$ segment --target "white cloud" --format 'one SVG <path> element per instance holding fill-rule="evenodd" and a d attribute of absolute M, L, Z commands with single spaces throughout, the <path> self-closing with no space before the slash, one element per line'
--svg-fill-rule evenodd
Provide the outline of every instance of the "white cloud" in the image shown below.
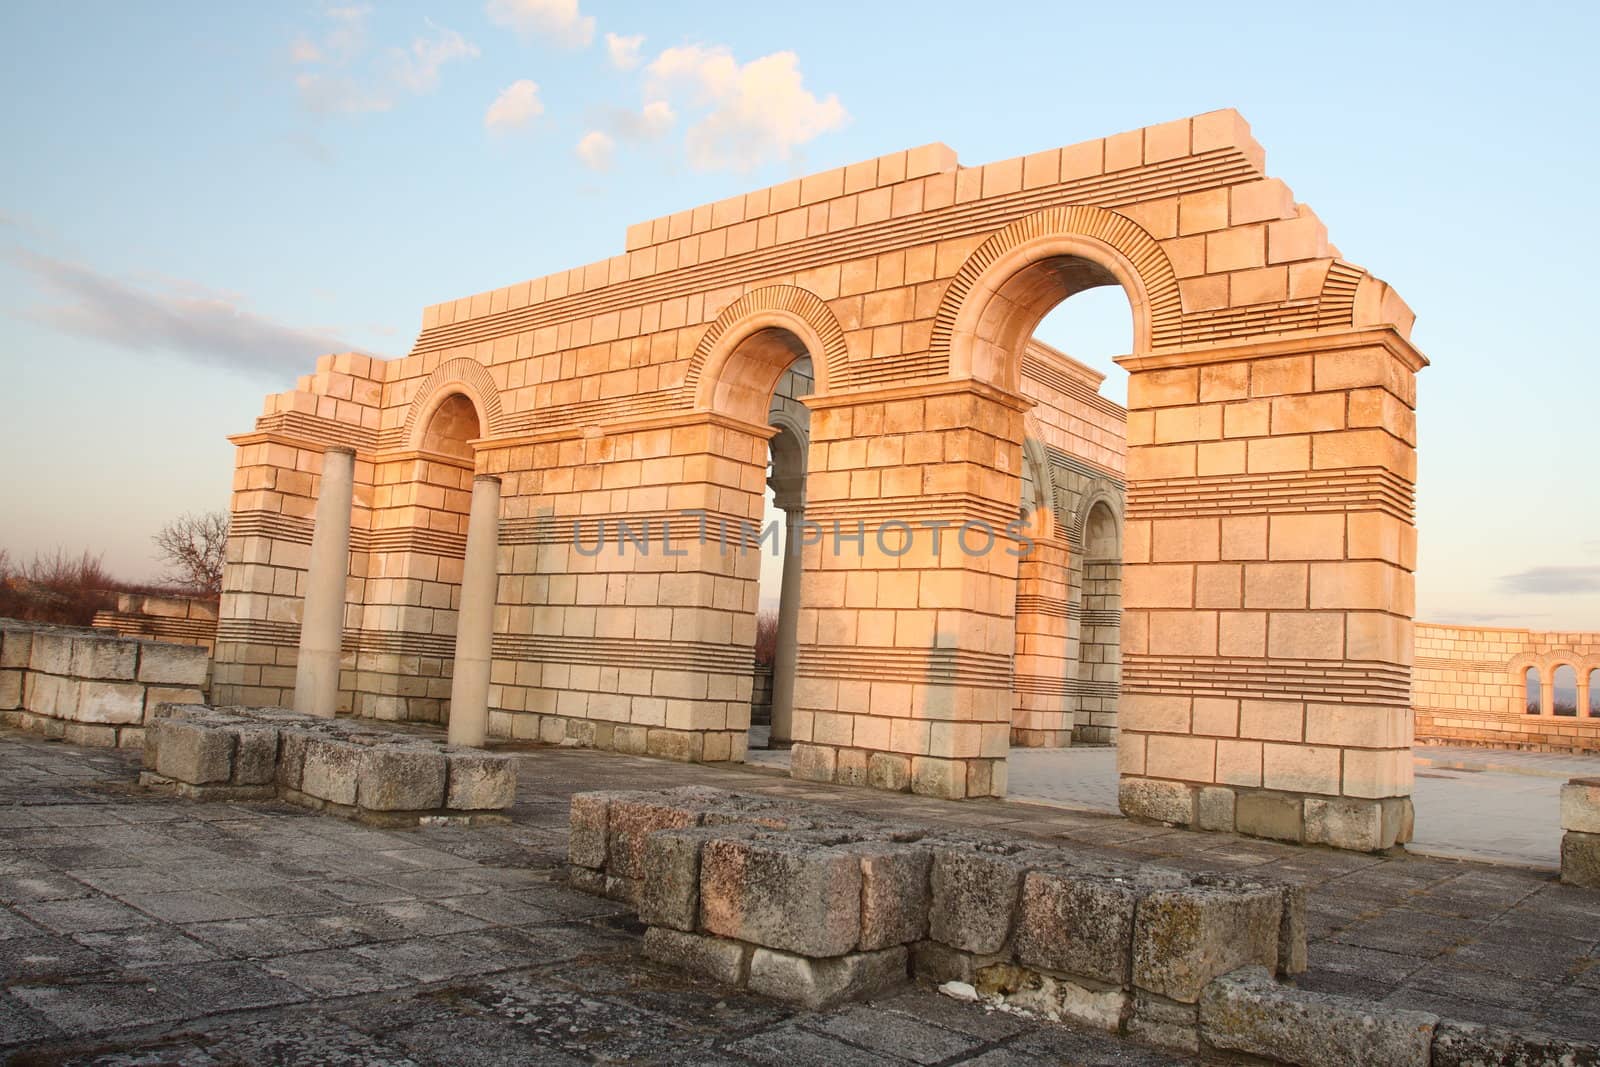
<path fill-rule="evenodd" d="M 741 65 L 725 47 L 688 46 L 665 49 L 646 69 L 646 97 L 658 102 L 680 95 L 705 113 L 686 132 L 685 147 L 691 165 L 699 170 L 730 169 L 743 171 L 769 161 L 790 159 L 795 148 L 847 123 L 849 116 L 834 94 L 820 100 L 806 87 L 794 52 L 776 52 Z"/>
<path fill-rule="evenodd" d="M 351 348 L 329 330 L 299 328 L 274 321 L 249 310 L 240 296 L 180 280 L 165 280 L 155 284 L 137 284 L 105 275 L 86 265 L 56 259 L 22 249 L 14 249 L 6 255 L 55 300 L 25 308 L 22 314 L 64 332 L 133 352 L 164 352 L 202 364 L 282 377 L 302 373 L 309 360 L 322 353 Z"/>
<path fill-rule="evenodd" d="M 512 29 L 523 36 L 545 36 L 566 47 L 586 47 L 592 42 L 595 26 L 595 17 L 581 15 L 578 0 L 489 0 L 485 11 L 492 22 Z"/>
<path fill-rule="evenodd" d="M 436 26 L 429 22 L 431 34 L 414 39 L 409 50 L 393 50 L 394 76 L 398 84 L 416 94 L 431 92 L 437 88 L 439 81 L 439 69 L 446 63 L 454 60 L 477 58 L 480 53 L 478 48 L 455 31 Z"/>
<path fill-rule="evenodd" d="M 576 153 L 581 161 L 589 168 L 595 170 L 608 170 L 612 164 L 615 145 L 614 139 L 603 131 L 593 130 L 586 133 L 576 146 Z"/>
<path fill-rule="evenodd" d="M 303 36 L 298 38 L 291 44 L 290 55 L 291 62 L 297 64 L 305 64 L 321 62 L 323 58 L 322 52 L 315 42 Z"/>
<path fill-rule="evenodd" d="M 493 130 L 509 130 L 525 126 L 544 112 L 544 106 L 539 97 L 539 86 L 531 80 L 523 79 L 515 82 L 503 90 L 487 110 L 484 117 L 484 127 Z"/>
<path fill-rule="evenodd" d="M 611 109 L 604 114 L 604 123 L 614 135 L 625 140 L 651 140 L 659 137 L 670 129 L 676 120 L 676 114 L 670 104 L 662 99 L 646 104 L 641 110 Z"/>
<path fill-rule="evenodd" d="M 613 66 L 620 70 L 631 70 L 637 67 L 641 60 L 641 49 L 645 38 L 643 34 L 623 36 L 608 32 L 604 35 L 609 59 Z"/>

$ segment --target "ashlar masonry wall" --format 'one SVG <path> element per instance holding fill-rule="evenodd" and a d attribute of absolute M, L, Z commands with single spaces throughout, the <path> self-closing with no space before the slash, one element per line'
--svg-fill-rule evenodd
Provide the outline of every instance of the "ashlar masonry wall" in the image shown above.
<path fill-rule="evenodd" d="M 693 759 L 739 759 L 747 725 L 757 574 L 754 558 L 699 542 L 698 528 L 759 518 L 774 388 L 801 355 L 814 367 L 805 494 L 807 519 L 867 528 L 863 548 L 805 554 L 793 708 L 794 774 L 953 797 L 1003 795 L 1008 745 L 1111 724 L 1105 706 L 1120 668 L 1119 736 L 1130 812 L 1196 822 L 1200 787 L 1369 802 L 1404 798 L 1414 457 L 1411 313 L 1387 285 L 1339 255 L 1316 216 L 1265 170 L 1264 154 L 1237 113 L 1221 111 L 982 166 L 962 166 L 948 147 L 924 145 L 629 227 L 624 252 L 598 263 L 427 308 L 413 351 L 396 361 L 330 356 L 243 434 L 218 647 L 218 700 L 274 703 L 290 669 L 322 450 L 356 450 L 342 700 L 361 714 L 452 715 L 432 694 L 449 667 L 452 616 L 428 583 L 452 589 L 463 515 L 416 464 L 435 462 L 427 427 L 453 395 L 471 404 L 478 435 L 449 457 L 459 471 L 501 478 L 490 725 L 497 734 L 559 731 L 581 742 Z M 1034 624 L 1019 647 L 1019 615 L 1053 610 L 1064 586 L 1022 573 L 1017 555 L 1025 454 L 1043 455 L 1055 508 L 1041 531 L 1068 568 L 1091 517 L 1125 561 L 1119 590 L 1080 546 L 1086 604 L 1076 637 L 1096 643 L 1120 607 L 1120 663 L 1068 676 L 1091 684 L 1019 705 L 1017 673 L 1040 675 L 1073 637 Z M 1062 421 L 1059 361 L 1028 352 L 1038 320 L 1077 291 L 1118 284 L 1134 312 L 1125 507 L 1118 495 L 1114 411 L 1099 426 Z M 672 534 L 674 553 L 584 553 L 603 530 L 648 519 Z M 973 553 L 939 531 L 992 530 L 991 550 Z M 392 573 L 402 558 L 437 560 L 433 572 Z"/>

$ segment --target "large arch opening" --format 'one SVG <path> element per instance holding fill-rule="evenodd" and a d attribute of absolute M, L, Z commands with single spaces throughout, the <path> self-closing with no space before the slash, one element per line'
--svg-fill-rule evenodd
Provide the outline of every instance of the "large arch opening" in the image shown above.
<path fill-rule="evenodd" d="M 1595 668 L 1588 671 L 1587 704 L 1586 712 L 1589 717 L 1600 718 L 1600 668 Z"/>
<path fill-rule="evenodd" d="M 1576 670 L 1571 664 L 1562 664 L 1554 670 L 1552 680 L 1552 714 L 1557 716 L 1574 717 L 1578 715 L 1577 697 L 1578 679 Z"/>
<path fill-rule="evenodd" d="M 1524 672 L 1524 706 L 1526 714 L 1533 715 L 1538 715 L 1542 713 L 1542 685 L 1539 672 L 1536 667 L 1530 666 Z"/>

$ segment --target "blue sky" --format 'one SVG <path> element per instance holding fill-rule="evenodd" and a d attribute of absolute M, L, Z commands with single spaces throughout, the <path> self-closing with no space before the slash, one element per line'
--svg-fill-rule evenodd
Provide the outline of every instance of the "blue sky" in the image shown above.
<path fill-rule="evenodd" d="M 1414 339 L 1435 363 L 1422 375 L 1419 615 L 1464 623 L 1600 629 L 1600 496 L 1593 458 L 1600 375 L 1586 317 L 1596 241 L 1595 9 L 1575 5 L 1347 4 L 1307 12 L 1290 5 L 604 3 L 599 0 L 143 5 L 11 1 L 0 7 L 0 89 L 11 102 L 0 121 L 0 389 L 0 545 L 25 557 L 41 547 L 92 548 L 129 578 L 155 573 L 148 537 L 171 514 L 226 506 L 233 454 L 223 435 L 248 429 L 265 392 L 288 387 L 319 351 L 349 346 L 392 356 L 408 349 L 424 305 L 602 258 L 620 250 L 627 224 L 805 173 L 938 139 L 976 164 L 1208 110 L 1237 106 L 1267 150 L 1269 168 L 1319 213 L 1344 255 L 1395 284 L 1419 315 Z M 1125 315 L 1106 292 L 1076 297 L 1046 321 L 1044 339 L 1099 364 L 1126 345 Z"/>

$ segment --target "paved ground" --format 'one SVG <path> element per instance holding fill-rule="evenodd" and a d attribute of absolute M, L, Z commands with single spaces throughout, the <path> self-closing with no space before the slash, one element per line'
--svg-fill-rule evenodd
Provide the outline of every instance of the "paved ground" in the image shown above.
<path fill-rule="evenodd" d="M 0 730 L 0 1054 L 20 1063 L 376 1063 L 621 1062 L 837 1064 L 882 1063 L 1165 1063 L 1172 1057 L 1098 1035 L 997 1015 L 914 989 L 876 1003 L 828 1013 L 803 1013 L 658 969 L 638 958 L 638 927 L 609 903 L 569 891 L 560 883 L 568 796 L 577 789 L 700 783 L 804 798 L 935 823 L 986 826 L 1050 837 L 1079 851 L 1131 856 L 1191 869 L 1253 871 L 1310 885 L 1311 988 L 1348 992 L 1460 1018 L 1600 1038 L 1599 893 L 1562 887 L 1538 872 L 1431 859 L 1367 857 L 1139 825 L 1110 817 L 1016 803 L 952 803 L 798 782 L 761 769 L 691 766 L 582 750 L 540 749 L 527 753 L 512 827 L 378 831 L 280 804 L 205 804 L 150 797 L 129 786 L 134 767 L 127 753 L 83 749 Z"/>
<path fill-rule="evenodd" d="M 1410 850 L 1425 855 L 1476 860 L 1558 870 L 1560 853 L 1559 790 L 1563 781 L 1578 776 L 1600 776 L 1600 757 L 1428 746 L 1416 749 L 1414 799 L 1417 833 Z M 1115 748 L 1099 746 L 1061 749 L 1013 749 L 1009 758 L 1009 788 L 1012 799 L 1060 806 L 1076 810 L 1117 813 Z M 752 751 L 752 759 L 768 766 L 787 767 L 787 752 Z"/>

